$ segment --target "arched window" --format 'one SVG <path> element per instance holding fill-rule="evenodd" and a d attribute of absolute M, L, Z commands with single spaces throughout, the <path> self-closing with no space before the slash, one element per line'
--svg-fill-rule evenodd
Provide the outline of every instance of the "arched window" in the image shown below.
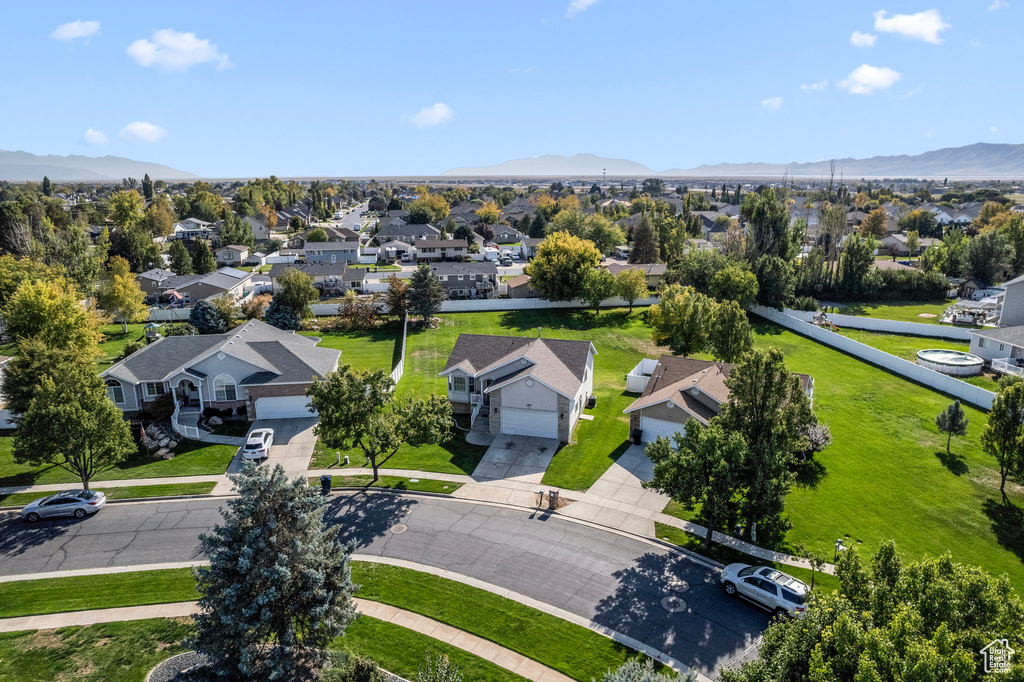
<path fill-rule="evenodd" d="M 116 404 L 123 404 L 125 401 L 123 388 L 119 381 L 112 379 L 110 379 L 105 381 L 107 397 Z"/>
<path fill-rule="evenodd" d="M 214 384 L 215 400 L 219 402 L 226 401 L 232 401 L 236 400 L 236 387 L 233 378 L 223 374 L 216 377 Z"/>

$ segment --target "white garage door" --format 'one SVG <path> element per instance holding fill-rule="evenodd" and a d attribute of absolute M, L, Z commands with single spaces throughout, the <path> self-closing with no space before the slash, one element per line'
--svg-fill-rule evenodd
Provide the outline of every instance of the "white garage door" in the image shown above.
<path fill-rule="evenodd" d="M 257 419 L 275 419 L 304 418 L 316 416 L 316 413 L 311 413 L 308 408 L 309 400 L 308 396 L 283 396 L 281 397 L 261 397 L 256 400 L 256 413 Z"/>
<path fill-rule="evenodd" d="M 655 442 L 659 436 L 664 436 L 672 440 L 672 436 L 678 432 L 684 432 L 685 426 L 674 422 L 641 417 L 642 442 Z"/>
<path fill-rule="evenodd" d="M 502 433 L 508 435 L 521 435 L 557 439 L 558 433 L 557 413 L 553 411 L 530 410 L 509 408 L 502 408 L 501 412 L 502 424 Z"/>

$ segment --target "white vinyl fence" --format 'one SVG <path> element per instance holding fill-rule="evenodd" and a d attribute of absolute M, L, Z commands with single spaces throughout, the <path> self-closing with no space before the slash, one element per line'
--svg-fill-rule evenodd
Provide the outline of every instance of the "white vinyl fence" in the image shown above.
<path fill-rule="evenodd" d="M 841 328 L 846 328 L 889 333 L 963 341 L 970 341 L 973 330 L 967 328 L 874 318 L 840 314 L 826 313 L 827 320 Z M 812 322 L 815 312 L 786 309 L 785 314 L 806 322 Z"/>
<path fill-rule="evenodd" d="M 913 363 L 797 318 L 784 312 L 758 305 L 750 307 L 751 312 L 779 325 L 824 344 L 842 351 L 933 389 L 955 397 L 983 409 L 990 409 L 995 397 L 995 393 Z"/>
<path fill-rule="evenodd" d="M 150 308 L 149 313 L 148 321 L 157 322 L 184 322 L 188 321 L 191 312 L 191 308 Z"/>
<path fill-rule="evenodd" d="M 489 299 L 447 300 L 442 303 L 440 311 L 449 313 L 464 312 L 529 310 L 548 309 L 584 308 L 589 306 L 579 301 L 554 302 L 539 298 L 525 298 L 523 299 Z M 615 297 L 602 302 L 601 307 L 628 307 L 628 303 L 619 297 Z M 634 301 L 634 307 L 650 306 L 658 303 L 658 297 L 653 296 Z"/>
<path fill-rule="evenodd" d="M 406 315 L 404 319 L 401 339 L 399 341 L 401 345 L 400 350 L 400 360 L 391 373 L 390 377 L 396 386 L 404 373 L 404 366 L 406 350 L 406 346 L 408 323 L 408 315 Z"/>

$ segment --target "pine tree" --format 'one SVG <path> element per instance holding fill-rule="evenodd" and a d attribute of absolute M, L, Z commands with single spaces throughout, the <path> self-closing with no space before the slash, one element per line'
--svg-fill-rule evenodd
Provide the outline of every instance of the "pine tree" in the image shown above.
<path fill-rule="evenodd" d="M 146 200 L 150 200 L 154 197 L 154 192 L 153 183 L 148 174 L 145 174 L 142 183 L 142 187 L 143 195 Z"/>
<path fill-rule="evenodd" d="M 196 617 L 196 634 L 187 644 L 206 657 L 206 678 L 229 680 L 241 679 L 278 680 L 302 679 L 326 663 L 327 645 L 341 635 L 356 616 L 349 562 L 355 545 L 338 540 L 339 526 L 323 523 L 324 502 L 301 477 L 289 482 L 282 467 L 258 467 L 247 461 L 240 475 L 230 475 L 239 496 L 227 501 L 223 523 L 199 537 L 210 565 L 195 570 L 200 612 Z"/>
<path fill-rule="evenodd" d="M 44 196 L 52 196 L 52 184 L 50 180 L 47 176 L 44 176 L 41 185 L 41 190 Z"/>
<path fill-rule="evenodd" d="M 654 228 L 648 216 L 644 214 L 633 232 L 633 246 L 628 259 L 628 263 L 645 264 L 651 264 L 659 262 L 660 249 L 658 232 Z"/>
<path fill-rule="evenodd" d="M 204 300 L 197 301 L 191 311 L 189 317 L 189 323 L 198 330 L 199 334 L 219 334 L 227 331 L 227 326 L 222 316 L 212 304 Z"/>
<path fill-rule="evenodd" d="M 446 293 L 444 288 L 434 276 L 429 265 L 424 263 L 413 273 L 410 284 L 408 298 L 409 312 L 413 315 L 419 316 L 425 321 L 439 311 L 442 303 L 446 298 Z"/>
<path fill-rule="evenodd" d="M 192 274 L 193 270 L 191 255 L 189 253 L 183 242 L 179 240 L 173 240 L 168 248 L 168 253 L 170 261 L 169 268 L 177 275 L 183 275 Z"/>
<path fill-rule="evenodd" d="M 281 303 L 276 295 L 267 308 L 264 314 L 264 322 L 280 329 L 290 331 L 297 330 L 300 325 L 300 320 L 298 314 L 291 308 Z"/>
<path fill-rule="evenodd" d="M 962 436 L 966 435 L 967 428 L 969 421 L 966 417 L 959 400 L 956 400 L 938 415 L 936 419 L 936 425 L 939 431 L 943 433 L 947 433 L 947 454 L 950 454 L 950 444 L 952 435 Z"/>
<path fill-rule="evenodd" d="M 201 240 L 197 240 L 192 252 L 192 263 L 193 269 L 196 274 L 206 274 L 215 270 L 216 266 L 215 260 L 213 255 L 205 241 Z"/>
<path fill-rule="evenodd" d="M 530 225 L 529 232 L 529 237 L 534 238 L 541 238 L 545 236 L 547 225 L 547 221 L 542 211 L 537 211 Z"/>

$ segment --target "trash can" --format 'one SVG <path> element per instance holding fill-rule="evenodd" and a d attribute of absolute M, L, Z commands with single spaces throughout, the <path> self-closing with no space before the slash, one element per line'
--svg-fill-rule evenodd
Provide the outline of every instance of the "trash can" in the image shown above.
<path fill-rule="evenodd" d="M 638 429 L 632 431 L 633 444 L 640 445 L 642 442 L 642 430 Z"/>
<path fill-rule="evenodd" d="M 327 495 L 330 493 L 332 485 L 332 476 L 325 474 L 320 477 L 321 486 L 323 495 Z"/>

